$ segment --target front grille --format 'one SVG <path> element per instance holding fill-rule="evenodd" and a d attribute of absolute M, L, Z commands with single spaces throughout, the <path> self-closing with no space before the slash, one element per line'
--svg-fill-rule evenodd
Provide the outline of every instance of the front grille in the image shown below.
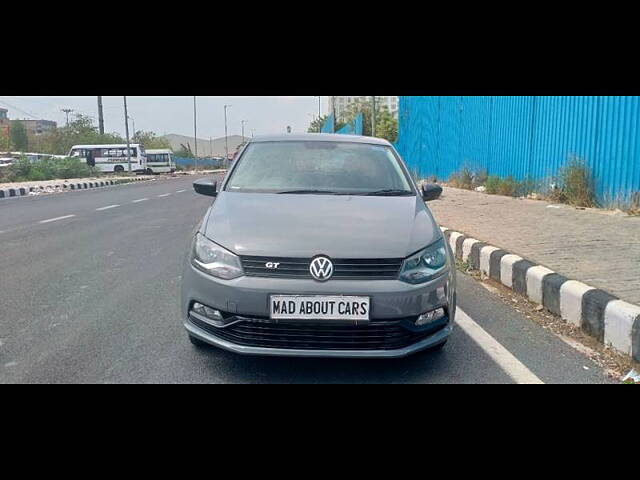
<path fill-rule="evenodd" d="M 332 279 L 343 280 L 352 280 L 356 279 L 367 280 L 382 280 L 397 279 L 404 259 L 332 259 L 334 270 Z M 250 256 L 242 256 L 241 259 L 245 274 L 249 276 L 260 277 L 312 279 L 309 269 L 312 258 L 285 258 Z M 267 263 L 280 263 L 277 269 L 266 268 Z"/>
<path fill-rule="evenodd" d="M 271 323 L 267 320 L 243 321 L 224 328 L 216 328 L 191 316 L 189 320 L 198 327 L 219 338 L 241 346 L 272 348 L 310 350 L 393 350 L 405 348 L 426 338 L 447 325 L 448 319 L 444 319 L 432 328 L 419 333 L 410 331 L 402 326 L 402 321 L 373 322 L 363 326 L 326 324 L 281 324 Z"/>

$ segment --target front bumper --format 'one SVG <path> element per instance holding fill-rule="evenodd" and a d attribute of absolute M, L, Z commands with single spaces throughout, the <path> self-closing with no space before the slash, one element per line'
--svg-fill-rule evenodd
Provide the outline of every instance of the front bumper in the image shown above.
<path fill-rule="evenodd" d="M 416 343 L 400 349 L 390 350 L 330 350 L 316 349 L 312 350 L 289 348 L 275 348 L 255 347 L 236 344 L 217 337 L 198 327 L 189 321 L 183 323 L 189 334 L 207 343 L 231 352 L 244 355 L 278 356 L 291 357 L 322 358 L 356 358 L 383 359 L 402 358 L 441 344 L 446 341 L 452 331 L 452 324 L 450 323 L 445 327 L 432 335 Z"/>
<path fill-rule="evenodd" d="M 321 283 L 310 280 L 243 277 L 229 281 L 213 278 L 199 271 L 187 262 L 184 269 L 182 292 L 182 311 L 185 321 L 184 325 L 189 334 L 207 343 L 235 353 L 253 355 L 346 358 L 400 358 L 442 344 L 451 333 L 455 314 L 455 269 L 427 283 L 417 286 L 395 280 L 365 281 L 338 280 Z M 242 317 L 269 319 L 270 295 L 294 295 L 362 295 L 371 297 L 371 322 L 388 322 L 415 317 L 442 306 L 448 311 L 448 322 L 427 336 L 423 335 L 414 343 L 396 348 L 350 349 L 296 348 L 294 344 L 290 348 L 258 346 L 237 343 L 222 335 L 216 335 L 214 329 L 200 327 L 190 318 L 190 309 L 195 301 L 231 315 Z"/>

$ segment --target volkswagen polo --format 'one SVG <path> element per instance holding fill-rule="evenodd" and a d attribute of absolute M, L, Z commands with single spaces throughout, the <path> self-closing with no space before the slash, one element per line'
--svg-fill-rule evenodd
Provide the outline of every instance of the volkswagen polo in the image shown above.
<path fill-rule="evenodd" d="M 385 140 L 366 137 L 322 134 L 289 135 L 254 138 L 244 148 L 222 182 L 206 179 L 194 182 L 195 192 L 215 198 L 194 236 L 184 269 L 182 291 L 182 311 L 185 327 L 192 343 L 199 347 L 210 345 L 241 354 L 323 357 L 398 358 L 426 349 L 442 348 L 451 333 L 456 307 L 454 257 L 425 201 L 437 199 L 443 190 L 435 185 L 424 185 L 419 189 L 393 146 Z"/>

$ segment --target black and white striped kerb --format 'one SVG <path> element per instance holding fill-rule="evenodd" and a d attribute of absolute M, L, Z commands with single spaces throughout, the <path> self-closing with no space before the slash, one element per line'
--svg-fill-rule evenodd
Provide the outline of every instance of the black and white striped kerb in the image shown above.
<path fill-rule="evenodd" d="M 640 361 L 640 307 L 623 301 L 604 291 L 570 279 L 547 268 L 458 232 L 442 227 L 443 233 L 456 258 L 468 263 L 471 269 L 480 271 L 485 275 L 548 309 L 552 313 L 560 316 L 566 321 L 580 328 L 593 337 L 622 353 L 629 355 L 636 361 Z"/>
<path fill-rule="evenodd" d="M 60 192 L 65 191 L 88 189 L 96 188 L 127 183 L 154 180 L 151 178 L 139 177 L 128 179 L 128 182 L 120 182 L 116 180 L 105 180 L 88 182 L 74 183 L 67 183 L 53 184 L 45 186 L 30 186 L 6 189 L 0 189 L 0 199 L 2 199 L 28 195 L 31 192 L 45 192 L 51 190 Z"/>

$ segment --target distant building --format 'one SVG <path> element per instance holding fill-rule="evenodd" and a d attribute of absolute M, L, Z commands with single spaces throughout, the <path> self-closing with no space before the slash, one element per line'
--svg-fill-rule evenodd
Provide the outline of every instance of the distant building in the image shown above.
<path fill-rule="evenodd" d="M 341 120 L 347 107 L 353 103 L 363 103 L 372 101 L 372 97 L 368 96 L 330 96 L 329 99 L 328 111 L 332 113 L 335 106 L 335 114 L 337 119 Z M 376 96 L 376 103 L 382 107 L 380 108 L 385 108 L 397 118 L 398 112 L 398 96 Z"/>
<path fill-rule="evenodd" d="M 57 124 L 55 121 L 45 120 L 20 120 L 24 125 L 28 135 L 33 136 L 38 136 L 47 133 L 51 132 L 57 128 Z"/>

